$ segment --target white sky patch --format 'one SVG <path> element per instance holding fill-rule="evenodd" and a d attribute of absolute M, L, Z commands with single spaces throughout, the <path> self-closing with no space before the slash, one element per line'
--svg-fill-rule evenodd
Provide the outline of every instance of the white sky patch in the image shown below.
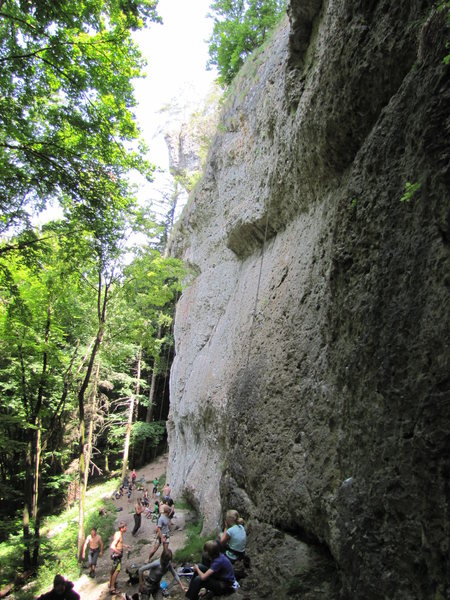
<path fill-rule="evenodd" d="M 207 40 L 212 33 L 213 19 L 207 17 L 211 0 L 158 0 L 158 12 L 163 19 L 163 24 L 154 23 L 147 29 L 135 33 L 134 38 L 148 64 L 145 70 L 147 78 L 134 80 L 137 105 L 134 111 L 149 150 L 148 159 L 159 168 L 154 177 L 154 182 L 150 184 L 138 176 L 131 178 L 139 186 L 138 197 L 141 203 L 151 200 L 158 217 L 162 214 L 157 212 L 165 196 L 173 191 L 173 180 L 168 171 L 168 151 L 164 138 L 164 133 L 167 129 L 176 130 L 202 102 L 206 98 L 217 75 L 217 71 L 213 69 L 208 71 L 206 65 L 209 57 Z M 38 226 L 49 220 L 62 217 L 62 210 L 56 204 L 52 204 L 32 221 Z M 162 110 L 169 105 L 180 110 L 170 112 Z M 182 202 L 177 206 L 176 217 L 178 217 L 183 206 Z"/>
<path fill-rule="evenodd" d="M 135 80 L 135 94 L 138 104 L 135 110 L 136 117 L 146 142 L 149 147 L 149 159 L 164 172 L 156 173 L 154 184 L 142 185 L 139 195 L 142 201 L 161 199 L 164 193 L 170 193 L 172 180 L 168 172 L 168 150 L 164 140 L 164 131 L 177 129 L 208 94 L 217 75 L 215 70 L 207 71 L 206 66 L 209 57 L 207 40 L 212 32 L 213 20 L 207 17 L 211 0 L 158 0 L 158 12 L 163 20 L 163 25 L 152 24 L 147 30 L 136 32 L 135 39 L 148 63 L 146 69 L 147 79 Z M 170 105 L 181 109 L 176 114 L 167 113 L 163 109 Z M 172 115 L 168 124 L 168 114 Z"/>

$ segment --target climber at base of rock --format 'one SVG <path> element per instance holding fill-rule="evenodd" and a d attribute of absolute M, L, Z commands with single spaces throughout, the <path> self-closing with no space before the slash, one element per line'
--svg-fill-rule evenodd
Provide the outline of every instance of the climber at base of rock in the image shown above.
<path fill-rule="evenodd" d="M 236 583 L 233 567 L 230 561 L 224 554 L 220 552 L 220 544 L 216 541 L 209 541 L 205 543 L 203 550 L 212 559 L 209 568 L 202 564 L 195 564 L 194 567 L 196 574 L 191 581 L 186 596 L 190 600 L 198 600 L 201 587 L 211 591 L 218 596 L 230 593 L 232 592 Z"/>

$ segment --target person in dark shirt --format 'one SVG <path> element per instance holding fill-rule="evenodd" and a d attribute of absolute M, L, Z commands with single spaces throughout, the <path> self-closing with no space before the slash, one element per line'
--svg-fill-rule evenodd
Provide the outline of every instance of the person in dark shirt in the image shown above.
<path fill-rule="evenodd" d="M 161 597 L 160 584 L 162 578 L 169 570 L 184 593 L 186 589 L 182 583 L 171 562 L 172 558 L 172 553 L 170 549 L 164 549 L 159 560 L 156 560 L 150 563 L 142 565 L 139 569 L 139 588 L 142 595 L 140 600 L 148 600 L 150 596 L 156 599 Z M 144 579 L 144 572 L 149 572 L 145 580 Z"/>
<path fill-rule="evenodd" d="M 211 560 L 209 568 L 202 564 L 195 564 L 194 567 L 196 574 L 191 580 L 186 597 L 190 600 L 198 600 L 200 590 L 202 587 L 212 591 L 215 595 L 219 596 L 231 592 L 235 584 L 235 579 L 233 567 L 226 555 L 220 552 L 220 544 L 216 541 L 207 541 L 204 546 L 204 554 L 207 554 Z"/>
<path fill-rule="evenodd" d="M 39 596 L 38 600 L 79 600 L 80 598 L 79 594 L 73 589 L 74 585 L 71 581 L 66 580 L 61 574 L 57 574 L 54 579 L 53 585 L 53 589 L 43 595 Z"/>

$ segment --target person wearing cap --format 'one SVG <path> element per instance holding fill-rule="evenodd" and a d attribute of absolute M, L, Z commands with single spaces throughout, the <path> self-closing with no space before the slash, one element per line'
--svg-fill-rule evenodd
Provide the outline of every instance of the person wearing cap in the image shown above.
<path fill-rule="evenodd" d="M 74 584 L 70 581 L 66 580 L 62 575 L 58 574 L 54 578 L 53 589 L 43 595 L 39 596 L 38 600 L 79 600 L 80 598 L 79 594 L 74 590 Z"/>

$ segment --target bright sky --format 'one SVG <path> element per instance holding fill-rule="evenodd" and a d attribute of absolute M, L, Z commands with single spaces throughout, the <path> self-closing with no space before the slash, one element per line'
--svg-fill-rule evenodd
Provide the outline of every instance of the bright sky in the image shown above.
<path fill-rule="evenodd" d="M 163 19 L 163 24 L 152 24 L 150 28 L 135 34 L 135 39 L 148 63 L 146 70 L 147 78 L 135 80 L 135 93 L 138 104 L 135 113 L 150 151 L 149 158 L 154 164 L 163 169 L 164 173 L 155 174 L 155 181 L 151 184 L 140 184 L 140 196 L 142 201 L 161 198 L 161 190 L 166 190 L 171 187 L 171 178 L 168 172 L 168 152 L 161 129 L 167 125 L 167 114 L 160 112 L 161 108 L 170 103 L 197 107 L 199 102 L 207 96 L 209 89 L 217 75 L 215 71 L 206 71 L 206 65 L 209 55 L 206 41 L 211 35 L 214 20 L 206 17 L 212 0 L 158 0 L 158 12 Z M 46 222 L 50 217 L 54 218 L 59 209 L 53 206 L 38 216 L 37 223 Z M 181 125 L 183 114 L 178 122 L 174 119 L 173 126 L 174 130 Z M 178 216 L 182 206 L 176 211 Z"/>
<path fill-rule="evenodd" d="M 150 160 L 167 171 L 168 165 L 168 151 L 161 132 L 161 127 L 167 127 L 167 113 L 161 113 L 160 109 L 170 104 L 197 108 L 200 100 L 206 97 L 213 81 L 218 75 L 213 71 L 207 71 L 208 47 L 206 40 L 210 37 L 214 20 L 206 17 L 212 0 L 158 0 L 158 12 L 164 21 L 162 25 L 154 24 L 147 30 L 139 32 L 135 38 L 148 62 L 146 70 L 147 76 L 146 80 L 137 80 L 135 87 L 138 104 L 136 115 L 150 150 Z M 187 114 L 183 113 L 177 120 L 175 116 L 169 127 L 176 129 Z M 166 186 L 164 179 L 159 176 L 153 185 L 154 188 Z"/>

